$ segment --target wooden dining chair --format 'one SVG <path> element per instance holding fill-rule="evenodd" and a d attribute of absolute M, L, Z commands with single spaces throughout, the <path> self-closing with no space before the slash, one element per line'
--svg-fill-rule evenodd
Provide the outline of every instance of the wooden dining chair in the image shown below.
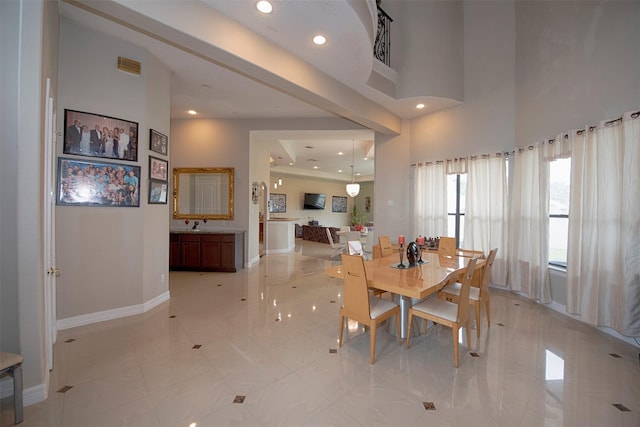
<path fill-rule="evenodd" d="M 456 368 L 459 366 L 459 353 L 458 332 L 461 327 L 465 327 L 467 340 L 467 348 L 470 348 L 471 336 L 469 328 L 469 294 L 471 281 L 477 260 L 477 258 L 472 258 L 469 262 L 461 282 L 461 289 L 457 304 L 437 298 L 432 298 L 414 305 L 409 310 L 408 327 L 410 331 L 414 315 L 424 319 L 425 334 L 426 332 L 427 320 L 452 328 L 452 332 L 454 351 L 454 364 Z M 409 348 L 410 338 L 410 334 L 407 334 L 406 343 L 406 347 Z"/>
<path fill-rule="evenodd" d="M 396 316 L 398 343 L 401 344 L 400 321 L 400 306 L 392 301 L 374 297 L 368 290 L 364 261 L 362 256 L 342 254 L 342 265 L 344 277 L 344 303 L 340 310 L 340 321 L 339 346 L 342 347 L 345 319 L 354 320 L 369 327 L 370 339 L 370 363 L 374 365 L 377 326 L 392 316 Z"/>
<path fill-rule="evenodd" d="M 480 338 L 481 310 L 484 304 L 487 319 L 488 327 L 490 327 L 490 301 L 489 288 L 491 280 L 491 269 L 497 253 L 498 249 L 496 248 L 490 251 L 489 255 L 481 269 L 481 276 L 480 287 L 470 286 L 469 300 L 470 304 L 474 306 L 477 332 L 477 337 Z M 452 302 L 456 302 L 460 294 L 462 287 L 461 282 L 454 282 L 446 285 L 439 293 L 439 298 Z"/>
<path fill-rule="evenodd" d="M 379 243 L 382 257 L 385 257 L 392 254 L 393 251 L 391 243 L 389 236 L 384 235 L 386 236 L 379 236 Z"/>

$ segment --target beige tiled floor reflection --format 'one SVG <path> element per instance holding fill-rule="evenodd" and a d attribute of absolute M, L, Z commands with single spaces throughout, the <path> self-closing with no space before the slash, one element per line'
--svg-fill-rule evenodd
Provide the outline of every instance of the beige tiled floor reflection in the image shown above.
<path fill-rule="evenodd" d="M 337 348 L 342 282 L 322 275 L 331 251 L 328 245 L 298 241 L 295 254 L 264 256 L 258 266 L 234 274 L 171 272 L 171 300 L 143 315 L 62 331 L 55 349 L 56 359 L 48 401 L 25 408 L 24 427 L 129 426 L 135 427 L 302 426 L 524 426 L 640 426 L 640 350 L 550 310 L 503 291 L 492 291 L 492 327 L 484 327 L 477 343 L 473 332 L 473 349 L 480 357 L 471 357 L 467 348 L 461 347 L 461 367 L 454 369 L 450 330 L 437 328 L 413 340 L 408 351 L 383 329 L 378 332 L 376 365 L 369 365 L 369 336 L 357 324 L 348 331 L 344 346 L 334 354 L 328 350 Z M 2 426 L 12 425 L 11 400 L 2 399 Z M 623 412 L 612 406 L 620 402 L 631 411 Z M 426 411 L 423 402 L 434 402 L 435 410 Z M 237 395 L 247 396 L 243 403 L 233 403 Z M 65 385 L 73 386 L 67 393 L 56 392 Z"/>

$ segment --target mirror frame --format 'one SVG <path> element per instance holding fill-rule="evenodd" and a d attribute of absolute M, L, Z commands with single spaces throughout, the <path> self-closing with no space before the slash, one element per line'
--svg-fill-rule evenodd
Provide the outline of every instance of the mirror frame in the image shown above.
<path fill-rule="evenodd" d="M 213 220 L 234 220 L 234 168 L 173 168 L 173 219 L 189 219 L 198 220 L 202 219 Z M 179 207 L 179 201 L 178 192 L 180 181 L 180 175 L 189 173 L 223 175 L 227 176 L 228 184 L 227 192 L 228 206 L 227 212 L 216 214 L 199 214 L 181 213 Z"/>

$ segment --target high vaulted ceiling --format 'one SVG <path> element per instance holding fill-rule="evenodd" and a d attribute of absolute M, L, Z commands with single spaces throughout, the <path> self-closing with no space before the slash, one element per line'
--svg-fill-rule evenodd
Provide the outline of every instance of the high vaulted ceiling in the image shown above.
<path fill-rule="evenodd" d="M 188 118 L 187 109 L 197 110 L 199 118 L 303 118 L 344 117 L 376 130 L 398 127 L 399 119 L 416 117 L 415 100 L 396 100 L 367 85 L 373 66 L 372 43 L 374 17 L 366 17 L 375 6 L 374 0 L 273 0 L 274 12 L 267 16 L 257 11 L 253 0 L 156 0 L 152 1 L 108 0 L 64 0 L 60 3 L 61 15 L 79 24 L 111 35 L 145 48 L 158 58 L 172 71 L 171 92 L 171 118 Z M 288 173 L 306 173 L 338 179 L 350 180 L 351 148 L 356 145 L 357 156 L 354 170 L 369 179 L 373 176 L 373 132 L 268 132 L 258 137 L 270 147 L 275 169 L 288 168 Z M 320 32 L 329 40 L 324 46 L 314 46 L 310 38 Z M 346 99 L 356 101 L 345 109 L 331 98 L 347 94 Z M 225 45 L 233 46 L 233 51 L 218 55 Z M 429 103 L 432 111 L 440 107 L 433 100 Z M 181 17 L 186 23 L 184 28 L 179 28 Z M 260 69 L 259 60 L 270 70 Z"/>

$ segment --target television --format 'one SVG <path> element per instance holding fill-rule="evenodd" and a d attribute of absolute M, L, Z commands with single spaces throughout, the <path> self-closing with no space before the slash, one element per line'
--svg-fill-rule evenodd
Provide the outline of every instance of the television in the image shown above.
<path fill-rule="evenodd" d="M 326 194 L 310 193 L 305 193 L 304 196 L 303 209 L 316 209 L 323 210 L 325 207 Z"/>

